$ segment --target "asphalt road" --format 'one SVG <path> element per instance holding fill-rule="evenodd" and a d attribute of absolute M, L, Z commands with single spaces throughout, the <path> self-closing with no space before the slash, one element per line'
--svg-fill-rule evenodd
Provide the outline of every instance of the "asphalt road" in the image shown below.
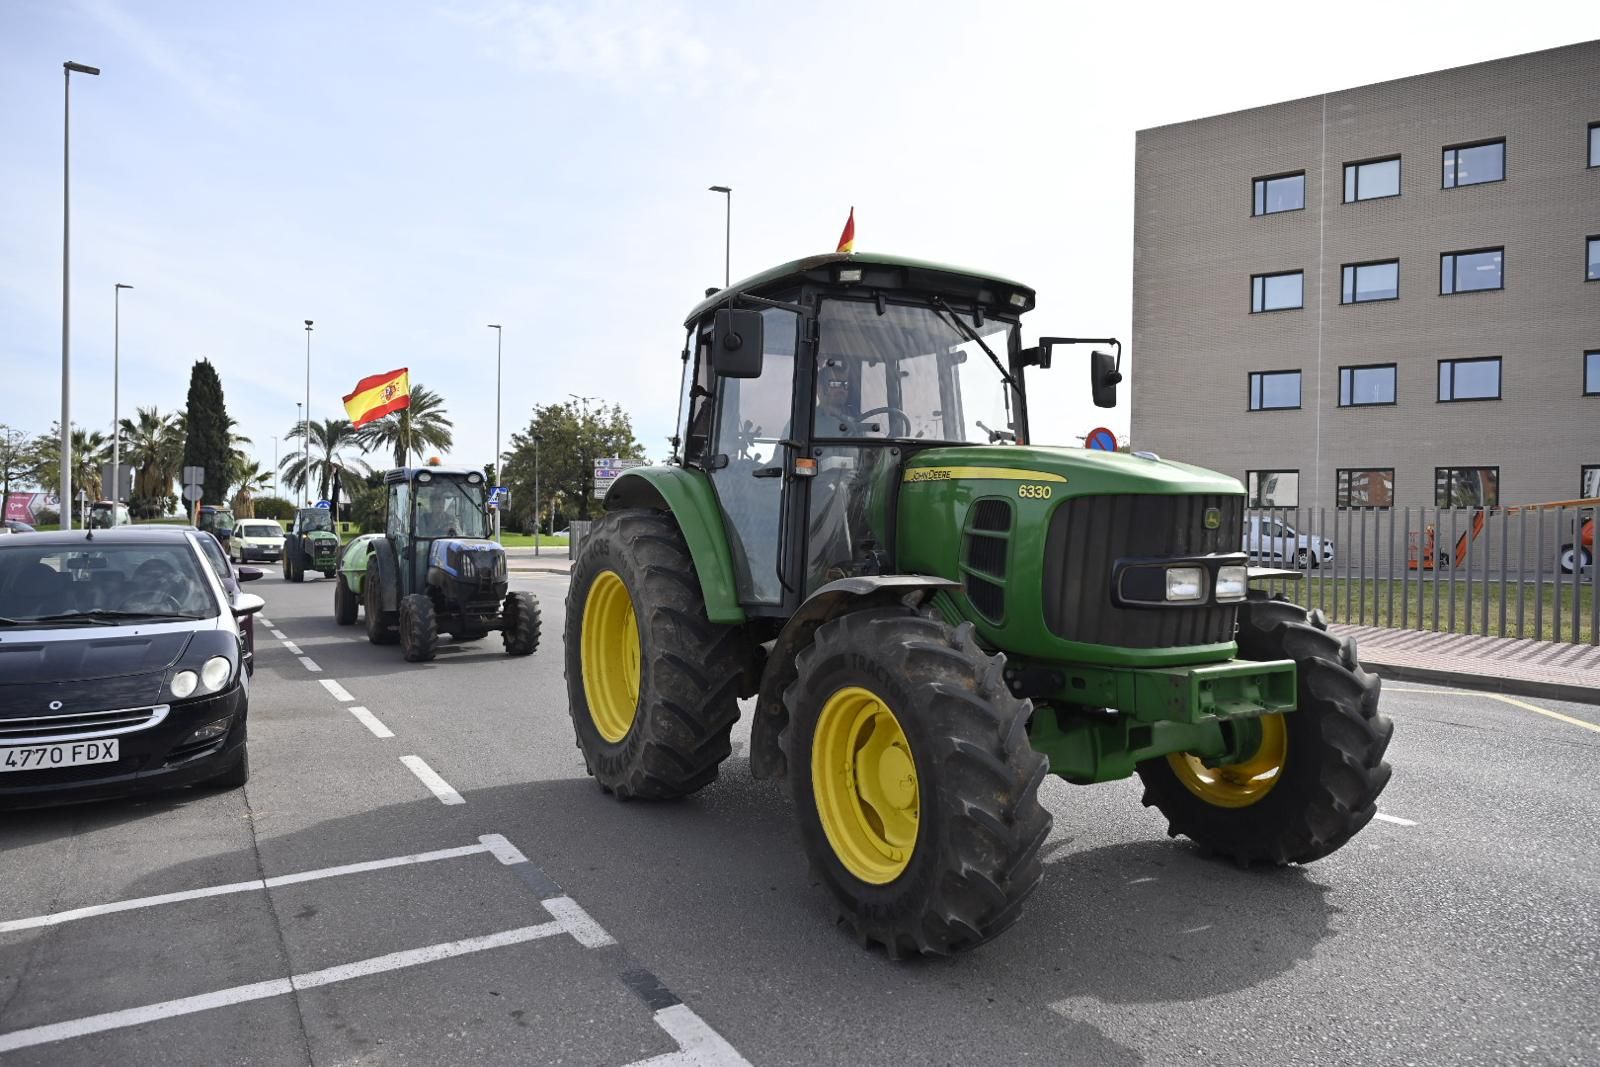
<path fill-rule="evenodd" d="M 742 728 L 720 782 L 677 804 L 617 803 L 586 778 L 566 712 L 560 649 L 565 577 L 517 575 L 544 604 L 544 646 L 530 659 L 504 657 L 496 635 L 416 666 L 332 623 L 330 582 L 285 585 L 274 570 L 250 588 L 267 598 L 251 700 L 252 782 L 241 792 L 181 795 L 0 815 L 0 1064 L 198 1064 L 792 1064 L 1017 1063 L 1572 1064 L 1600 1062 L 1600 864 L 1599 709 L 1388 685 L 1383 705 L 1397 724 L 1383 816 L 1341 852 L 1307 868 L 1243 872 L 1171 839 L 1130 781 L 1085 789 L 1049 781 L 1043 799 L 1056 817 L 1045 881 L 1018 924 L 994 944 L 957 959 L 896 964 L 845 937 L 801 854 L 785 786 L 750 780 Z M 127 902 L 120 910 L 74 916 L 72 910 Z"/>

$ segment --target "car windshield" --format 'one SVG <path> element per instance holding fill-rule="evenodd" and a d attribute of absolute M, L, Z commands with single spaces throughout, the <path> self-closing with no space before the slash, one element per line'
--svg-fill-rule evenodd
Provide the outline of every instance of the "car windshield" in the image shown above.
<path fill-rule="evenodd" d="M 300 512 L 299 522 L 301 531 L 333 531 L 333 523 L 331 509 L 316 508 L 318 509 L 307 509 Z"/>
<path fill-rule="evenodd" d="M 995 439 L 995 431 L 1014 431 L 1008 412 L 1008 388 L 1001 373 L 978 344 L 967 337 L 941 309 L 870 302 L 832 299 L 823 301 L 818 318 L 817 396 L 814 432 L 817 437 L 896 438 L 982 443 Z M 1007 357 L 1014 324 L 986 317 L 981 324 L 972 315 L 956 312 L 962 322 L 1004 361 Z"/>
<path fill-rule="evenodd" d="M 414 489 L 416 536 L 420 538 L 459 537 L 481 538 L 487 536 L 484 514 L 484 494 L 482 485 L 436 477 L 428 482 L 417 482 Z"/>
<path fill-rule="evenodd" d="M 235 528 L 235 535 L 240 537 L 263 538 L 280 538 L 283 534 L 282 526 L 273 522 L 243 520 Z"/>
<path fill-rule="evenodd" d="M 12 538 L 0 543 L 0 627 L 48 620 L 51 626 L 84 625 L 109 621 L 160 618 L 211 618 L 220 614 L 216 596 L 188 542 L 119 544 L 86 541 L 69 545 L 36 543 L 33 538 Z"/>

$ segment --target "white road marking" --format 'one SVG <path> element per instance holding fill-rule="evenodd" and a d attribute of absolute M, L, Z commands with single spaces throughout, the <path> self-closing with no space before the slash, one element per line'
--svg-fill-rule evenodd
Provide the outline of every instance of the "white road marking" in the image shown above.
<path fill-rule="evenodd" d="M 352 702 L 355 698 L 336 681 L 331 679 L 321 679 L 320 684 L 337 700 L 343 702 Z"/>
<path fill-rule="evenodd" d="M 280 638 L 283 644 L 292 654 L 299 655 L 303 654 L 301 649 L 296 643 L 285 638 Z"/>
<path fill-rule="evenodd" d="M 479 841 L 504 865 L 528 862 L 527 857 L 503 836 L 498 834 L 487 834 L 479 836 Z"/>
<path fill-rule="evenodd" d="M 1406 688 L 1386 686 L 1383 692 L 1397 692 L 1430 695 L 1454 695 L 1475 696 L 1491 699 L 1594 732 L 1600 733 L 1600 725 L 1537 706 L 1522 700 L 1501 694 L 1471 690 Z"/>
<path fill-rule="evenodd" d="M 584 909 L 567 895 L 543 900 L 542 905 L 571 936 L 586 948 L 594 949 L 617 943 Z"/>
<path fill-rule="evenodd" d="M 395 736 L 392 731 L 364 706 L 351 706 L 348 710 L 376 736 L 380 738 L 391 738 Z"/>
<path fill-rule="evenodd" d="M 749 1061 L 744 1058 L 723 1038 L 684 1004 L 677 1004 L 653 1013 L 653 1020 L 679 1044 L 679 1051 L 637 1061 L 627 1067 L 750 1067 Z"/>
<path fill-rule="evenodd" d="M 303 666 L 310 671 L 315 672 L 321 672 L 322 668 L 313 660 L 308 657 L 301 655 L 299 659 Z"/>
<path fill-rule="evenodd" d="M 443 803 L 447 805 L 465 804 L 464 798 L 430 767 L 426 762 L 416 755 L 401 756 L 401 762 L 406 765 L 427 788 Z"/>
<path fill-rule="evenodd" d="M 286 634 L 280 630 L 274 629 L 270 630 L 272 636 L 280 641 L 287 641 Z"/>
<path fill-rule="evenodd" d="M 488 852 L 501 856 L 496 846 L 481 838 L 478 844 L 368 861 L 277 876 L 89 906 L 27 918 L 0 922 L 0 933 L 52 926 L 95 916 L 141 909 L 189 900 L 254 891 L 335 877 L 450 859 Z"/>
<path fill-rule="evenodd" d="M 269 628 L 274 625 L 270 620 L 258 613 L 256 616 L 257 621 L 263 626 Z"/>
<path fill-rule="evenodd" d="M 1415 826 L 1419 824 L 1411 820 L 1395 817 L 1382 812 L 1379 812 L 1374 815 L 1374 819 L 1402 826 Z"/>
<path fill-rule="evenodd" d="M 225 1006 L 274 997 L 294 992 L 553 936 L 564 932 L 560 922 L 551 922 L 384 955 L 290 977 L 228 988 L 204 994 L 0 1034 L 0 1053 L 107 1031 L 142 1025 L 162 1019 L 197 1013 Z M 709 1063 L 740 1062 L 744 1061 L 705 1060 Z M 703 1028 L 716 1041 L 722 1040 L 707 1028 Z M 673 1032 L 664 1022 L 663 1028 Z"/>

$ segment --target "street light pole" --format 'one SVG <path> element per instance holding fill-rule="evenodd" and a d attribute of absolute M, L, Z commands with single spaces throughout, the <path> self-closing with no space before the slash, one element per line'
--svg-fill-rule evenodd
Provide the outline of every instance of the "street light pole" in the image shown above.
<path fill-rule="evenodd" d="M 121 481 L 120 476 L 120 429 L 119 406 L 120 354 L 120 291 L 124 289 L 133 289 L 131 285 L 116 283 L 114 287 L 114 370 L 113 393 L 113 418 L 112 491 L 109 497 L 114 504 L 120 502 Z M 113 525 L 115 522 L 115 508 L 113 508 Z"/>
<path fill-rule="evenodd" d="M 501 417 L 501 360 L 503 332 L 501 324 L 487 324 L 488 328 L 495 329 L 497 334 L 495 448 L 494 459 L 494 486 L 501 486 L 501 460 L 500 449 Z M 502 540 L 501 534 L 502 524 L 501 519 L 502 503 L 495 508 L 495 538 L 498 543 Z"/>
<path fill-rule="evenodd" d="M 297 415 L 296 424 L 304 433 L 308 433 L 308 428 L 304 422 L 303 409 L 301 402 L 297 402 Z M 309 482 L 309 470 L 303 468 L 303 487 L 308 486 Z"/>
<path fill-rule="evenodd" d="M 274 453 L 273 476 L 273 495 L 275 499 L 279 499 L 278 466 L 278 437 L 273 435 Z"/>
<path fill-rule="evenodd" d="M 313 327 L 313 320 L 304 320 L 306 335 L 306 370 L 305 393 L 305 421 L 301 424 L 304 435 L 304 461 L 305 485 L 307 492 L 307 505 L 314 503 L 309 499 L 310 493 L 311 466 L 309 458 L 310 436 L 309 424 L 310 402 L 311 335 Z"/>
<path fill-rule="evenodd" d="M 61 530 L 72 529 L 72 453 L 70 407 L 70 75 L 74 72 L 98 76 L 100 69 L 70 61 L 64 62 L 63 185 L 63 257 L 61 411 L 59 453 L 60 462 L 59 483 L 59 520 Z"/>
<path fill-rule="evenodd" d="M 714 185 L 707 190 L 725 195 L 726 212 L 725 223 L 725 288 L 731 286 L 731 187 Z"/>
<path fill-rule="evenodd" d="M 534 515 L 535 556 L 540 556 L 541 535 L 539 526 L 540 520 L 540 469 L 539 446 L 542 440 L 542 435 L 534 433 L 535 457 Z"/>

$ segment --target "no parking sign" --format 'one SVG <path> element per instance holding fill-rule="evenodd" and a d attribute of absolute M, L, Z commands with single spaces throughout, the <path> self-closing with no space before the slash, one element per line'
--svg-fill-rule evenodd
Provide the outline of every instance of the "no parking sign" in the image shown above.
<path fill-rule="evenodd" d="M 1085 439 L 1085 448 L 1095 450 L 1113 452 L 1117 451 L 1117 440 L 1115 434 L 1108 428 L 1100 427 L 1091 430 Z"/>

